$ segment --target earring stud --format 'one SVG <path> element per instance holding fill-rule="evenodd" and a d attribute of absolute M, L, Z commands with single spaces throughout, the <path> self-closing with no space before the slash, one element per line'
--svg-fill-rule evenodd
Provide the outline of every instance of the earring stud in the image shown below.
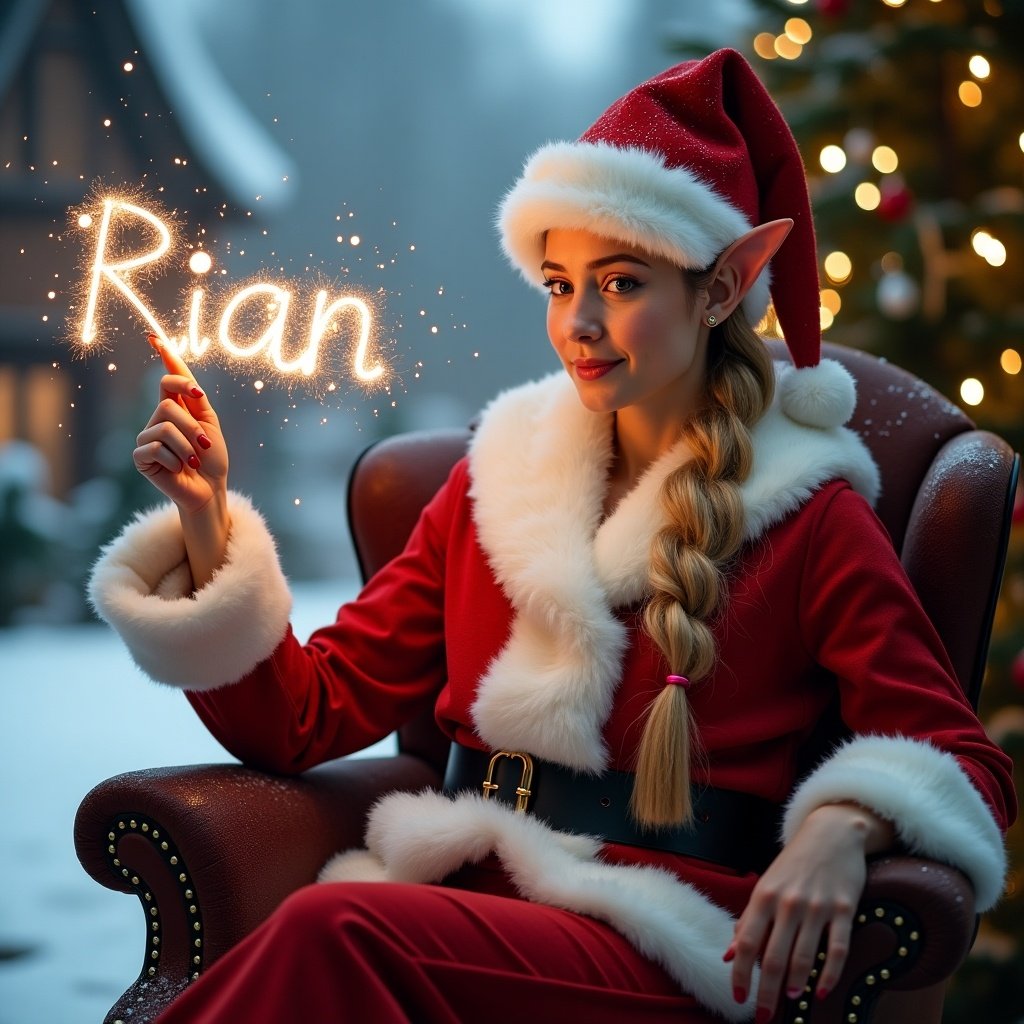
<path fill-rule="evenodd" d="M 713 314 L 707 315 L 706 322 L 707 326 L 714 327 L 718 322 L 718 318 Z"/>

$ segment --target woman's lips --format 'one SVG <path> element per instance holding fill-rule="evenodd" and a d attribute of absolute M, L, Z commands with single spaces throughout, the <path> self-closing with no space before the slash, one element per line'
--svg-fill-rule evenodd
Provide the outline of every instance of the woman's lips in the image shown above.
<path fill-rule="evenodd" d="M 573 362 L 574 371 L 579 378 L 586 381 L 596 380 L 604 376 L 625 360 L 619 360 L 580 359 Z"/>

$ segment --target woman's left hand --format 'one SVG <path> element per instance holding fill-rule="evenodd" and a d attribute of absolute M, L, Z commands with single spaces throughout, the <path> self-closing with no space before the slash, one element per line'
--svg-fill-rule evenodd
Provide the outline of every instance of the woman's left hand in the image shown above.
<path fill-rule="evenodd" d="M 758 882 L 736 926 L 734 938 L 724 956 L 727 961 L 734 959 L 733 982 L 737 1002 L 746 1000 L 755 963 L 760 960 L 761 970 L 756 1020 L 760 1024 L 773 1018 L 782 990 L 788 998 L 797 998 L 805 988 L 823 937 L 827 935 L 826 959 L 821 964 L 816 989 L 818 998 L 823 998 L 839 981 L 847 956 L 853 919 L 866 880 L 866 855 L 888 848 L 893 838 L 892 825 L 856 804 L 823 805 L 810 814 Z"/>

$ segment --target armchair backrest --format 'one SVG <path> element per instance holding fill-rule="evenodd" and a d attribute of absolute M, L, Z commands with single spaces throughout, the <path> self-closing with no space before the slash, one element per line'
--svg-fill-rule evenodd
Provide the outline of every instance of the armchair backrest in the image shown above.
<path fill-rule="evenodd" d="M 1013 500 L 1020 460 L 1002 438 L 976 429 L 971 419 L 923 381 L 871 354 L 827 343 L 822 354 L 846 365 L 858 383 L 858 403 L 850 427 L 861 435 L 881 469 L 882 491 L 877 510 L 927 611 L 943 639 L 960 682 L 976 707 L 986 659 L 996 601 L 1006 555 Z M 452 466 L 466 451 L 469 429 L 414 432 L 391 437 L 369 447 L 355 464 L 348 482 L 348 521 L 364 581 L 402 550 L 421 510 L 445 480 Z M 429 716 L 402 729 L 400 741 L 402 748 L 443 767 L 448 744 Z M 787 358 L 782 343 L 770 343 L 776 358 Z"/>

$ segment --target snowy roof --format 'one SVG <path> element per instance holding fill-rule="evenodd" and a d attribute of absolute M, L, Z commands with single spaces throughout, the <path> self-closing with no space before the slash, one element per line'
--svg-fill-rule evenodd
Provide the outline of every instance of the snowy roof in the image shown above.
<path fill-rule="evenodd" d="M 175 122 L 196 159 L 217 179 L 218 184 L 238 205 L 249 206 L 259 197 L 263 208 L 282 208 L 296 196 L 297 166 L 248 109 L 220 71 L 202 37 L 194 5 L 164 0 L 122 0 L 121 4 L 134 29 L 139 46 L 175 116 Z M 0 98 L 7 93 L 52 4 L 52 0 L 13 0 L 0 18 Z M 117 16 L 107 7 L 102 12 L 104 17 Z"/>
<path fill-rule="evenodd" d="M 249 205 L 260 195 L 263 207 L 284 207 L 294 198 L 298 175 L 296 165 L 249 111 L 222 74 L 201 37 L 192 5 L 158 0 L 124 0 L 143 49 L 173 108 L 183 131 L 196 156 L 221 180 L 239 204 Z"/>

